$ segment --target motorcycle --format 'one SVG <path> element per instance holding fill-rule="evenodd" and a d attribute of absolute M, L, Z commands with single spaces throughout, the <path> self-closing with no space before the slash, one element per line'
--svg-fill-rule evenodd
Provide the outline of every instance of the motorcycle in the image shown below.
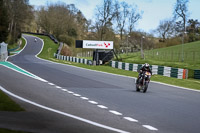
<path fill-rule="evenodd" d="M 151 73 L 146 71 L 144 72 L 143 72 L 136 83 L 136 90 L 138 93 L 141 89 L 143 92 L 144 93 L 147 91 L 148 85 L 150 81 Z"/>

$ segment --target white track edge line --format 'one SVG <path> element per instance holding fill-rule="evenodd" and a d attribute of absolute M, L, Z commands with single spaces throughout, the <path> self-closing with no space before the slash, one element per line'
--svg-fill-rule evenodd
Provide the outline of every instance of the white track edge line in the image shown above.
<path fill-rule="evenodd" d="M 69 117 L 83 122 L 99 127 L 113 131 L 115 131 L 121 133 L 129 133 L 129 132 L 118 129 L 111 127 L 101 124 L 100 124 L 96 122 L 92 122 L 94 121 L 89 120 L 73 115 L 57 110 L 49 107 L 43 106 L 45 105 L 41 105 L 32 101 L 26 99 L 12 93 L 8 91 L 2 87 L 0 85 L 0 89 L 4 92 L 10 95 L 11 96 L 16 98 L 20 100 L 33 105 L 49 111 L 53 112 Z"/>
<path fill-rule="evenodd" d="M 137 122 L 139 121 L 130 117 L 122 117 L 125 119 L 132 122 Z"/>
<path fill-rule="evenodd" d="M 81 99 L 85 100 L 89 100 L 89 98 L 85 97 L 81 97 Z"/>
<path fill-rule="evenodd" d="M 110 110 L 108 111 L 116 115 L 123 115 L 123 114 L 113 110 Z"/>
<path fill-rule="evenodd" d="M 103 105 L 96 105 L 99 107 L 103 109 L 107 109 L 109 108 Z"/>
<path fill-rule="evenodd" d="M 99 104 L 97 102 L 93 101 L 87 101 L 90 103 L 95 104 Z"/>

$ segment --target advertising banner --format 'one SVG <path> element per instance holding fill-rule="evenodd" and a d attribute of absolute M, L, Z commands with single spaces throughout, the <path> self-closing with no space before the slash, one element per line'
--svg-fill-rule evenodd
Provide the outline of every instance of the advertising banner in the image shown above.
<path fill-rule="evenodd" d="M 95 41 L 87 40 L 83 40 L 83 48 L 99 49 L 113 49 L 113 41 Z"/>

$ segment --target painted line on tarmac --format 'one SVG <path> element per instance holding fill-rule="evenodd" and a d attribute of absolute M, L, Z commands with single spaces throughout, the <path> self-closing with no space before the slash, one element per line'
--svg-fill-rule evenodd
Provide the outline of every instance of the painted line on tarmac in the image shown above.
<path fill-rule="evenodd" d="M 62 89 L 62 87 L 58 86 L 55 87 L 58 89 Z"/>
<path fill-rule="evenodd" d="M 96 105 L 99 107 L 103 109 L 108 109 L 108 107 L 101 105 Z"/>
<path fill-rule="evenodd" d="M 1 65 L 12 70 L 22 74 L 30 77 L 41 81 L 43 82 L 47 82 L 47 81 L 43 79 L 38 76 L 35 75 L 30 72 L 29 72 L 26 70 L 10 62 L 6 61 L 7 62 L 0 62 L 0 66 Z"/>
<path fill-rule="evenodd" d="M 98 102 L 92 101 L 88 101 L 89 103 L 94 104 L 98 104 Z"/>
<path fill-rule="evenodd" d="M 85 119 L 71 114 L 69 114 L 65 112 L 60 111 L 46 106 L 42 105 L 26 99 L 14 94 L 13 93 L 8 91 L 2 87 L 0 85 L 0 90 L 1 90 L 9 95 L 18 99 L 25 102 L 33 105 L 46 110 L 60 114 L 64 116 L 65 116 L 81 121 L 95 126 L 98 127 L 106 129 L 120 133 L 129 133 L 129 132 L 118 129 L 111 127 L 101 124 L 94 122 L 90 120 Z"/>
<path fill-rule="evenodd" d="M 89 98 L 85 97 L 81 97 L 81 99 L 85 100 L 89 100 Z"/>
<path fill-rule="evenodd" d="M 70 91 L 66 91 L 70 94 L 74 94 L 74 92 Z"/>
<path fill-rule="evenodd" d="M 73 95 L 77 97 L 80 97 L 81 95 L 74 93 Z"/>
<path fill-rule="evenodd" d="M 124 119 L 125 119 L 132 122 L 137 122 L 139 121 L 130 117 L 124 117 Z"/>
<path fill-rule="evenodd" d="M 65 89 L 60 89 L 63 91 L 67 92 L 69 90 Z"/>
<path fill-rule="evenodd" d="M 144 125 L 142 126 L 150 130 L 154 131 L 158 131 L 158 129 L 149 125 Z"/>
<path fill-rule="evenodd" d="M 48 84 L 52 86 L 56 85 L 54 84 L 49 82 Z"/>
<path fill-rule="evenodd" d="M 123 114 L 116 111 L 112 110 L 110 110 L 108 111 L 116 115 L 121 115 Z"/>

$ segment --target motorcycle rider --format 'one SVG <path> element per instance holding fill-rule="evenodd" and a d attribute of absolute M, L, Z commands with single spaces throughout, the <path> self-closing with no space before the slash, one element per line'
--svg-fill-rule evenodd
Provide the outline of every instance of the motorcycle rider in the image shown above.
<path fill-rule="evenodd" d="M 152 76 L 152 70 L 151 72 L 150 65 L 147 63 L 146 63 L 139 69 L 138 73 L 139 71 L 139 74 L 136 82 L 137 84 L 139 80 L 144 72 L 150 72 Z"/>

